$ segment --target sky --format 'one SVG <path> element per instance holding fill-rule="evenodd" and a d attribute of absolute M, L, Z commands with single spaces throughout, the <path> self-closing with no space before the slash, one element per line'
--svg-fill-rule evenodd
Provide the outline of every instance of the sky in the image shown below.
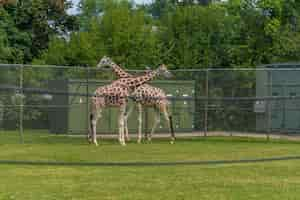
<path fill-rule="evenodd" d="M 74 7 L 70 9 L 69 9 L 68 13 L 69 11 L 69 14 L 74 14 L 78 11 L 76 11 L 76 6 L 79 2 L 81 0 L 72 0 L 72 1 L 74 5 Z M 140 4 L 149 3 L 153 1 L 151 0 L 135 0 L 136 3 Z"/>
<path fill-rule="evenodd" d="M 135 0 L 135 2 L 140 4 L 143 3 L 149 3 L 153 0 Z"/>

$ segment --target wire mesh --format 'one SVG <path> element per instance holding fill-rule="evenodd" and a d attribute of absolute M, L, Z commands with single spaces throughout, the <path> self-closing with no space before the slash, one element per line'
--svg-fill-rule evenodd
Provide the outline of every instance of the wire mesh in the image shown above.
<path fill-rule="evenodd" d="M 188 133 L 193 136 L 205 135 L 213 132 L 238 133 L 268 133 L 278 133 L 285 134 L 298 133 L 300 129 L 300 101 L 299 94 L 300 90 L 298 78 L 300 74 L 299 68 L 292 67 L 296 64 L 291 65 L 272 65 L 258 68 L 230 69 L 172 70 L 173 77 L 169 79 L 161 77 L 149 83 L 155 86 L 161 88 L 165 91 L 171 103 L 170 108 L 173 117 L 176 134 Z M 109 70 L 101 70 L 90 67 L 73 67 L 18 65 L 0 65 L 0 127 L 2 131 L 13 130 L 22 132 L 24 130 L 30 131 L 35 130 L 58 134 L 84 134 L 88 132 L 90 98 L 97 87 L 111 83 L 117 77 Z M 117 123 L 118 109 L 110 108 L 105 110 L 97 131 L 101 134 L 112 134 L 117 135 Z M 147 108 L 143 114 L 143 132 L 150 132 L 154 122 L 154 112 L 152 108 Z M 137 131 L 136 110 L 129 119 L 129 132 L 135 134 Z M 157 134 L 168 133 L 166 121 L 162 120 L 157 130 Z M 128 72 L 138 75 L 144 72 L 140 70 Z M 130 99 L 128 104 L 135 104 Z"/>

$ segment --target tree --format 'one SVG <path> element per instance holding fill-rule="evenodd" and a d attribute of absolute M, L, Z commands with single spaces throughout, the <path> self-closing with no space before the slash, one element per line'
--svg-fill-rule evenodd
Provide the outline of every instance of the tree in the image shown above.
<path fill-rule="evenodd" d="M 114 58 L 116 62 L 128 65 L 132 67 L 140 67 L 164 62 L 179 67 L 183 66 L 193 68 L 197 67 L 230 66 L 251 66 L 263 63 L 297 60 L 299 56 L 299 5 L 298 1 L 268 0 L 231 0 L 221 3 L 212 3 L 208 6 L 199 6 L 199 2 L 191 1 L 184 1 L 193 6 L 182 6 L 170 0 L 156 0 L 151 5 L 139 6 L 135 7 L 130 1 L 106 0 L 87 0 L 81 2 L 81 11 L 78 16 L 80 23 L 80 30 L 72 33 L 68 37 L 62 38 L 61 27 L 69 30 L 66 25 L 56 20 L 58 25 L 44 29 L 38 24 L 44 20 L 29 24 L 41 37 L 41 41 L 51 41 L 51 46 L 32 43 L 35 48 L 39 53 L 32 54 L 34 58 L 42 52 L 39 62 L 44 59 L 42 63 L 76 65 L 94 65 L 102 54 L 108 55 Z M 11 43 L 10 35 L 16 35 L 17 31 L 26 28 L 26 23 L 19 23 L 17 29 L 10 29 L 11 34 L 3 35 L 2 45 Z M 31 43 L 32 39 L 25 34 L 17 45 L 22 44 L 26 48 L 27 44 Z M 2 48 L 11 55 L 15 54 L 18 48 Z M 27 16 L 25 14 L 21 21 L 26 21 Z M 43 38 L 41 33 L 48 37 Z M 37 2 L 43 0 L 30 0 Z M 27 53 L 23 56 L 27 59 Z M 22 52 L 33 52 L 31 51 L 19 51 Z M 147 12 L 153 13 L 150 16 Z"/>
<path fill-rule="evenodd" d="M 214 1 L 212 0 L 172 0 L 170 1 L 174 4 L 189 5 L 197 5 L 195 4 L 202 5 L 208 5 L 212 3 Z"/>
<path fill-rule="evenodd" d="M 161 18 L 164 14 L 168 12 L 174 8 L 174 4 L 170 1 L 172 0 L 155 0 L 152 4 L 148 5 L 145 6 L 147 11 L 147 12 L 151 13 L 151 15 L 155 18 Z"/>
<path fill-rule="evenodd" d="M 163 18 L 162 26 L 165 27 L 165 31 L 163 32 L 161 41 L 164 43 L 165 51 L 171 50 L 168 55 L 167 63 L 171 63 L 176 66 L 193 67 L 223 66 L 225 65 L 229 66 L 233 64 L 228 59 L 233 40 L 236 34 L 238 34 L 234 25 L 236 19 L 226 13 L 226 9 L 221 5 L 216 4 L 209 7 L 195 6 L 188 6 L 178 7 Z"/>
<path fill-rule="evenodd" d="M 20 0 L 15 4 L 2 6 L 0 13 L 0 17 L 4 19 L 0 23 L 0 28 L 7 36 L 7 45 L 13 49 L 12 54 L 13 60 L 10 62 L 26 63 L 30 62 L 33 58 L 38 56 L 44 49 L 47 49 L 49 40 L 53 35 L 57 35 L 61 37 L 66 36 L 70 30 L 76 29 L 76 19 L 72 16 L 68 16 L 65 10 L 63 12 L 50 4 L 45 0 Z"/>
<path fill-rule="evenodd" d="M 3 5 L 14 4 L 18 1 L 16 0 L 0 0 L 0 5 Z"/>
<path fill-rule="evenodd" d="M 64 5 L 66 1 L 64 0 L 48 0 L 49 3 L 53 5 L 62 10 L 64 9 Z M 4 5 L 15 4 L 19 1 L 17 0 L 0 0 L 0 5 Z"/>
<path fill-rule="evenodd" d="M 59 8 L 63 10 L 65 5 L 63 4 L 65 4 L 65 0 L 49 0 L 50 3 Z"/>
<path fill-rule="evenodd" d="M 157 64 L 160 62 L 160 49 L 158 37 L 159 31 L 154 25 L 151 18 L 145 14 L 143 10 L 133 9 L 131 3 L 126 1 L 103 1 L 102 15 L 91 16 L 89 17 L 83 13 L 81 17 L 87 18 L 89 22 L 80 32 L 71 34 L 69 42 L 61 39 L 53 39 L 48 50 L 45 51 L 40 61 L 45 60 L 47 64 L 58 64 L 58 61 L 70 65 L 95 65 L 102 55 L 110 55 L 117 63 L 121 63 L 126 66 L 134 68 Z M 64 52 L 57 56 L 51 56 L 58 54 L 55 52 L 63 52 Z"/>

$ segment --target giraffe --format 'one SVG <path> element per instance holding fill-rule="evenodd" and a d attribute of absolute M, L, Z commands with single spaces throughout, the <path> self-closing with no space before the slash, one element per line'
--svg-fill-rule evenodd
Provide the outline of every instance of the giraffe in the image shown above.
<path fill-rule="evenodd" d="M 135 89 L 131 95 L 132 99 L 137 105 L 139 113 L 138 118 L 138 137 L 137 142 L 141 144 L 142 136 L 142 117 L 143 107 L 153 107 L 155 111 L 155 122 L 148 137 L 145 133 L 146 138 L 150 141 L 155 130 L 160 122 L 160 113 L 163 113 L 169 127 L 171 134 L 171 143 L 174 143 L 175 137 L 172 122 L 172 117 L 168 111 L 169 102 L 165 93 L 162 89 L 152 86 L 148 84 L 143 84 Z M 99 68 L 106 66 L 111 67 L 118 78 L 133 77 L 133 76 L 125 71 L 108 57 L 104 56 L 96 67 Z M 125 137 L 129 140 L 128 130 L 128 126 L 127 122 L 129 117 L 133 110 L 133 107 L 131 107 L 125 116 L 124 126 L 125 128 Z"/>
<path fill-rule="evenodd" d="M 96 128 L 98 119 L 100 119 L 102 110 L 106 107 L 118 107 L 119 109 L 118 130 L 119 128 L 119 141 L 122 146 L 126 145 L 124 135 L 124 118 L 126 110 L 127 101 L 131 91 L 134 91 L 136 87 L 140 86 L 145 83 L 151 80 L 159 75 L 165 75 L 169 74 L 166 66 L 163 64 L 156 69 L 144 75 L 135 77 L 129 77 L 121 78 L 112 82 L 111 84 L 100 87 L 95 90 L 94 95 L 91 99 L 90 127 L 90 132 L 88 136 L 88 139 L 97 146 Z"/>

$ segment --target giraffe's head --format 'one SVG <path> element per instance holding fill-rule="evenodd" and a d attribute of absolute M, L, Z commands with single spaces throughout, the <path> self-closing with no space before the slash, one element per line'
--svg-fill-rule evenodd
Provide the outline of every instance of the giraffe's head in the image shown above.
<path fill-rule="evenodd" d="M 103 56 L 102 58 L 97 65 L 97 68 L 110 67 L 113 63 L 112 59 L 106 56 Z"/>
<path fill-rule="evenodd" d="M 159 66 L 158 71 L 159 74 L 167 78 L 173 77 L 172 76 L 172 75 L 170 71 L 168 70 L 166 65 L 164 64 L 163 64 Z"/>

